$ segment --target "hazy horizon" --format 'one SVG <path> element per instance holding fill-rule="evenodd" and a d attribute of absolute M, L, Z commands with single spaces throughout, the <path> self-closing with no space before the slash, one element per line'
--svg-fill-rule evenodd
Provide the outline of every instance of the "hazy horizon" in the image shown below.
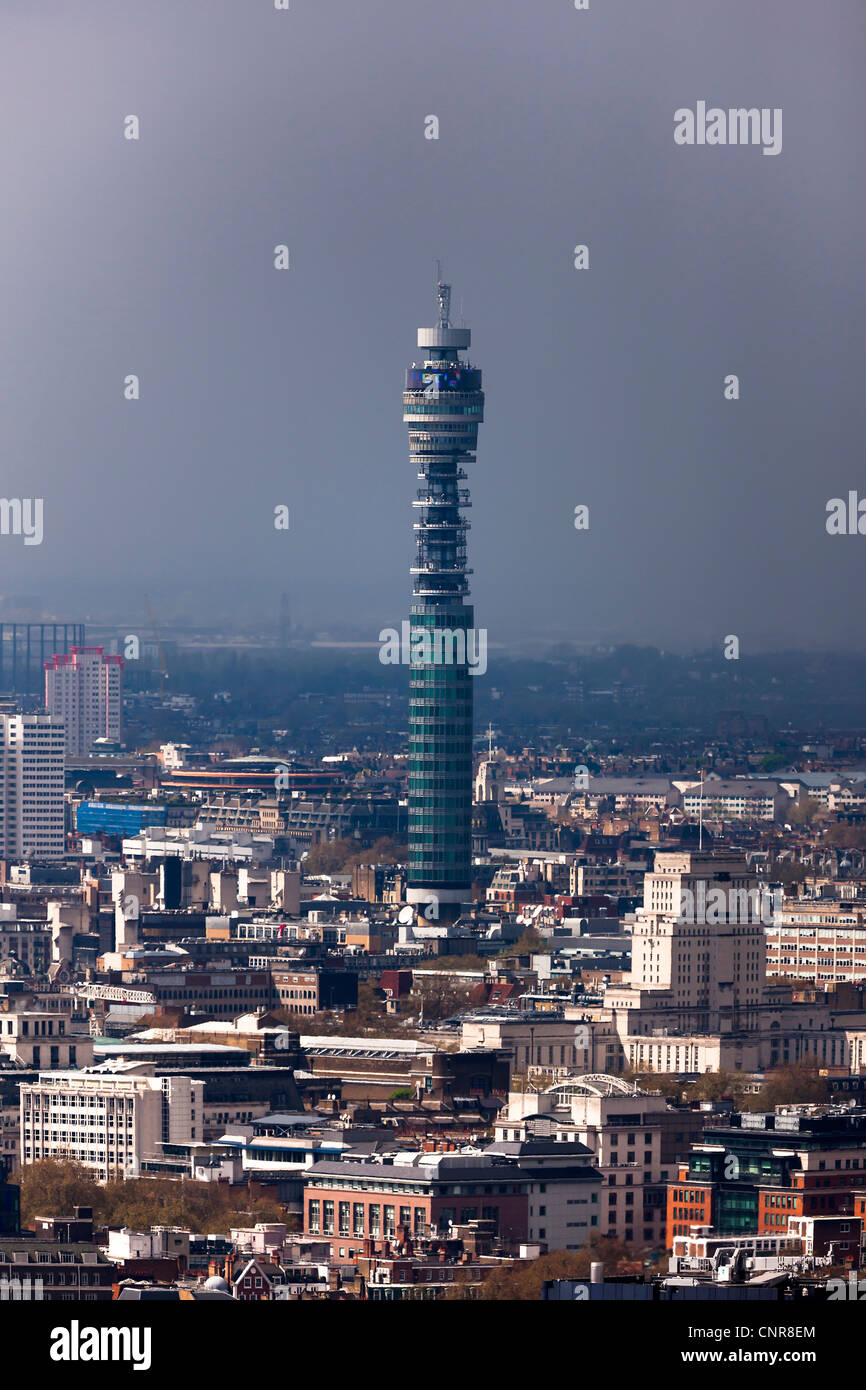
<path fill-rule="evenodd" d="M 400 410 L 404 368 L 417 358 L 415 330 L 433 321 L 435 257 L 473 334 L 471 360 L 483 369 L 487 411 L 470 475 L 472 603 L 493 649 L 520 652 L 557 641 L 619 642 L 699 652 L 737 634 L 742 652 L 866 650 L 866 616 L 852 602 L 863 583 L 866 536 L 827 534 L 826 502 L 857 489 L 862 473 L 866 186 L 863 163 L 865 25 L 855 0 L 704 3 L 609 0 L 577 13 L 569 0 L 525 6 L 442 0 L 434 12 L 393 0 L 294 0 L 288 13 L 238 0 L 152 0 L 148 6 L 8 2 L 0 19 L 6 208 L 2 243 L 4 496 L 44 498 L 43 543 L 0 535 L 0 620 L 47 615 L 148 631 L 147 594 L 161 624 L 255 631 L 278 620 L 283 591 L 297 627 L 371 640 L 409 614 L 414 478 Z M 673 112 L 700 102 L 784 110 L 783 149 L 677 147 Z M 575 505 L 590 506 L 590 530 L 574 530 Z M 274 246 L 289 246 L 291 269 L 274 270 Z M 127 374 L 140 376 L 140 400 L 123 399 Z M 575 245 L 589 245 L 589 270 L 573 269 Z M 273 509 L 290 507 L 290 530 L 274 530 Z M 739 375 L 740 399 L 724 400 L 726 374 Z M 139 116 L 140 140 L 123 137 L 127 115 Z M 440 118 L 439 140 L 423 138 L 428 114 Z"/>

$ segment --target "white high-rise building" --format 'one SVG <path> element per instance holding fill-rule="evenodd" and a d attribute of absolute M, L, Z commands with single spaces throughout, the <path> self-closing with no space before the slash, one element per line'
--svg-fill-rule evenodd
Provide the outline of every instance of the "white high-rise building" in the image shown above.
<path fill-rule="evenodd" d="M 769 903 L 756 889 L 756 876 L 739 853 L 724 855 L 687 851 L 656 853 L 654 870 L 644 876 L 644 908 L 637 913 L 633 930 L 631 984 L 639 989 L 668 991 L 676 1008 L 705 1013 L 714 1020 L 725 1007 L 738 1011 L 758 1006 L 766 983 L 766 950 L 764 929 Z"/>
<path fill-rule="evenodd" d="M 105 653 L 102 647 L 73 647 L 67 655 L 56 654 L 45 665 L 45 703 L 48 713 L 64 721 L 66 732 L 66 750 L 68 755 L 78 757 L 87 755 L 98 737 L 119 741 L 122 730 L 122 657 Z"/>
<path fill-rule="evenodd" d="M 0 853 L 4 859 L 49 859 L 62 857 L 65 847 L 64 824 L 64 725 L 49 715 L 0 714 Z"/>
<path fill-rule="evenodd" d="M 765 921 L 772 920 L 773 900 L 758 890 L 756 877 L 741 852 L 704 853 L 686 850 L 657 852 L 653 871 L 644 877 L 644 907 L 636 912 L 632 935 L 632 965 L 629 981 L 607 988 L 604 1003 L 611 1009 L 627 1064 L 638 1070 L 696 1073 L 718 1068 L 723 1049 L 738 1067 L 757 1066 L 758 1046 L 756 1036 L 765 1017 L 766 966 Z"/>
<path fill-rule="evenodd" d="M 199 1142 L 202 1134 L 204 1082 L 181 1076 L 114 1075 L 92 1071 L 39 1073 L 38 1082 L 20 1085 L 21 1162 L 25 1165 L 42 1158 L 73 1159 L 94 1170 L 99 1181 L 140 1175 L 142 1164 L 160 1157 L 164 1144 Z"/>

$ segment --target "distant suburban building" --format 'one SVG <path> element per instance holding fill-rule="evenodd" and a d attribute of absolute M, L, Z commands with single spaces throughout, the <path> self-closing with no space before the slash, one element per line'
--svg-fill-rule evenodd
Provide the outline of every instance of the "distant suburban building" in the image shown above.
<path fill-rule="evenodd" d="M 702 782 L 679 783 L 675 781 L 674 785 L 681 788 L 683 809 L 690 819 L 724 819 L 750 821 L 780 821 L 793 801 L 779 783 L 765 780 L 751 780 L 741 779 L 725 780 L 711 775 Z"/>

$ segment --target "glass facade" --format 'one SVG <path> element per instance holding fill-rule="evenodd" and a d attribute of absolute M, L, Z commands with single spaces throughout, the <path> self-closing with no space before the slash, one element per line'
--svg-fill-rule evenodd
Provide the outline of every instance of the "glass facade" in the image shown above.
<path fill-rule="evenodd" d="M 78 807 L 76 813 L 76 827 L 79 832 L 86 834 L 106 833 L 126 837 L 134 836 L 147 826 L 165 826 L 167 821 L 167 811 L 165 807 L 146 806 L 130 804 L 84 801 Z"/>
<path fill-rule="evenodd" d="M 469 593 L 466 551 L 469 523 L 463 514 L 470 504 L 464 465 L 473 461 L 484 403 L 480 371 L 461 362 L 458 352 L 469 345 L 469 330 L 454 330 L 449 325 L 450 286 L 438 285 L 439 325 L 418 335 L 429 353 L 423 364 L 407 370 L 403 401 L 404 419 L 409 428 L 410 453 L 420 484 L 414 504 L 417 556 L 411 571 L 414 581 L 410 628 L 409 754 L 409 889 L 419 896 L 423 890 L 457 903 L 471 886 L 473 701 L 471 668 L 478 655 L 472 606 L 464 601 Z"/>

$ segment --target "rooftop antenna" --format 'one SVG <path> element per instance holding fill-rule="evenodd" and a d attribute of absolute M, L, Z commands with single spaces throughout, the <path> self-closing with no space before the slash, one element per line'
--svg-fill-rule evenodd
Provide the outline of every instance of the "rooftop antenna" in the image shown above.
<path fill-rule="evenodd" d="M 437 295 L 439 307 L 439 327 L 444 328 L 449 327 L 450 319 L 451 286 L 439 280 L 437 283 Z"/>
<path fill-rule="evenodd" d="M 488 754 L 490 759 L 492 759 L 493 753 L 493 745 L 492 741 L 494 730 L 492 725 L 489 721 L 487 732 L 488 736 Z"/>
<path fill-rule="evenodd" d="M 703 813 L 703 770 L 699 768 L 700 781 L 699 804 L 699 853 L 702 849 Z"/>

